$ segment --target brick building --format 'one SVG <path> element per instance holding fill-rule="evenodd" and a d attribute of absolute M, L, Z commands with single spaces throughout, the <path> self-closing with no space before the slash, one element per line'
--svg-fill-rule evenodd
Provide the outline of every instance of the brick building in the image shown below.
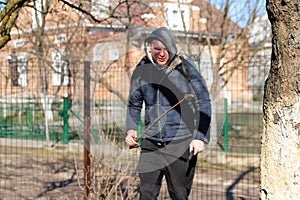
<path fill-rule="evenodd" d="M 199 65 L 201 71 L 209 86 L 213 87 L 218 84 L 220 73 L 227 84 L 227 88 L 231 91 L 228 95 L 232 98 L 243 98 L 242 89 L 247 89 L 247 45 L 241 45 L 247 43 L 247 39 L 232 40 L 242 30 L 229 19 L 223 19 L 223 14 L 210 4 L 203 0 L 183 0 L 179 1 L 175 0 L 162 1 L 158 0 L 145 0 L 137 2 L 133 1 L 128 5 L 119 4 L 119 1 L 94 0 L 91 4 L 85 4 L 81 7 L 94 16 L 79 11 L 59 1 L 49 0 L 46 5 L 42 5 L 36 0 L 35 9 L 28 7 L 23 9 L 12 32 L 12 40 L 1 50 L 0 55 L 2 67 L 0 77 L 0 93 L 2 97 L 9 97 L 18 96 L 24 98 L 40 98 L 46 94 L 53 99 L 60 98 L 66 94 L 73 96 L 80 87 L 77 87 L 83 79 L 82 69 L 84 60 L 91 61 L 93 83 L 95 88 L 103 88 L 103 92 L 95 93 L 95 99 L 104 99 L 109 98 L 110 94 L 114 88 L 119 88 L 118 83 L 123 77 L 138 61 L 143 55 L 143 40 L 155 27 L 166 26 L 173 30 L 178 44 L 179 52 L 191 56 Z M 229 49 L 225 52 L 221 50 L 225 47 Z M 123 92 L 122 97 L 126 98 L 126 92 Z M 227 33 L 225 43 L 223 34 Z M 117 8 L 113 13 L 111 8 Z M 237 55 L 237 51 L 243 52 Z M 47 10 L 42 11 L 46 6 Z"/>

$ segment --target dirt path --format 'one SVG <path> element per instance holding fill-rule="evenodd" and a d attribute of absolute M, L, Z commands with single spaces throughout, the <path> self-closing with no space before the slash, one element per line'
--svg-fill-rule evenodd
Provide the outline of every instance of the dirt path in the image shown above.
<path fill-rule="evenodd" d="M 14 147 L 0 146 L 0 200 L 25 200 L 29 199 L 46 200 L 50 200 L 83 199 L 84 189 L 82 154 L 75 154 L 68 151 L 56 150 L 44 148 L 34 148 Z M 198 166 L 197 172 L 190 197 L 191 200 L 211 200 L 218 199 L 231 200 L 235 199 L 254 200 L 259 199 L 258 193 L 259 179 L 258 169 L 250 165 L 246 168 L 238 169 L 234 168 L 230 168 L 226 165 L 210 166 L 206 166 L 204 162 Z M 131 181 L 132 185 L 128 186 L 129 180 L 116 174 L 108 177 L 106 172 L 100 170 L 94 178 L 102 189 L 98 189 L 98 193 L 91 189 L 92 199 L 115 199 L 115 197 L 105 197 L 117 182 L 119 186 L 115 188 L 116 192 L 120 191 L 121 195 L 126 196 L 127 194 L 127 199 L 137 199 L 137 181 Z M 159 199 L 169 199 L 165 185 L 163 185 Z M 123 193 L 130 187 L 131 193 Z M 239 162 L 245 163 L 245 160 L 239 159 Z M 230 160 L 227 162 L 238 162 Z M 122 199 L 121 197 L 116 199 Z"/>

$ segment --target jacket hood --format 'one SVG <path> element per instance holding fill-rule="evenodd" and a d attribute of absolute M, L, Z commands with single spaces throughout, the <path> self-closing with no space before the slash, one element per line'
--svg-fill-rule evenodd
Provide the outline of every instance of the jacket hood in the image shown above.
<path fill-rule="evenodd" d="M 164 44 L 170 55 L 170 56 L 169 60 L 167 64 L 168 64 L 173 60 L 177 53 L 177 49 L 173 33 L 167 28 L 166 27 L 162 27 L 155 30 L 145 39 L 144 44 L 146 53 L 149 59 L 153 62 L 151 55 L 149 52 L 149 49 L 147 48 L 149 43 L 154 40 L 158 40 Z"/>

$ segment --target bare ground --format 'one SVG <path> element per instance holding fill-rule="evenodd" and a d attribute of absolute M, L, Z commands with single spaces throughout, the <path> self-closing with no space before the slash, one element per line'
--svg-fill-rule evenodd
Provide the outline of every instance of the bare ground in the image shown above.
<path fill-rule="evenodd" d="M 65 149 L 53 148 L 36 148 L 5 146 L 0 146 L 0 200 L 20 200 L 35 199 L 39 200 L 84 199 L 84 168 L 82 152 L 75 153 Z M 201 200 L 231 200 L 235 199 L 240 200 L 255 200 L 259 199 L 259 181 L 258 162 L 257 158 L 241 157 L 234 155 L 226 156 L 212 155 L 199 162 L 190 199 Z M 137 176 L 130 174 L 121 174 L 108 169 L 104 170 L 100 163 L 94 163 L 94 167 L 91 171 L 98 172 L 92 174 L 92 185 L 90 189 L 91 199 L 138 199 L 138 180 Z M 159 199 L 169 199 L 165 184 L 162 187 Z"/>

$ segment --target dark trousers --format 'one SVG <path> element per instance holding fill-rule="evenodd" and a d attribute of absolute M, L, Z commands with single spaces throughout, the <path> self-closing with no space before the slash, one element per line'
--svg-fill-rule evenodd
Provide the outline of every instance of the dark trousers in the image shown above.
<path fill-rule="evenodd" d="M 151 160 L 157 162 L 159 167 L 161 165 L 162 167 L 158 169 L 154 168 L 153 170 L 149 169 L 140 171 L 139 175 L 140 179 L 140 200 L 154 200 L 158 197 L 160 190 L 162 182 L 163 177 L 165 176 L 169 194 L 172 200 L 187 200 L 191 190 L 193 179 L 195 173 L 195 169 L 197 158 L 195 155 L 191 160 L 188 160 L 189 153 L 187 149 L 180 155 L 172 154 L 173 159 L 167 158 L 167 154 L 163 149 L 165 148 L 155 145 L 157 144 L 152 144 L 147 141 L 146 140 L 146 144 L 142 144 L 142 152 L 140 162 L 147 159 L 149 162 L 149 156 L 147 156 L 147 153 L 151 153 L 155 151 L 157 155 L 150 157 Z M 174 147 L 177 145 L 181 145 L 181 143 L 177 143 Z"/>

